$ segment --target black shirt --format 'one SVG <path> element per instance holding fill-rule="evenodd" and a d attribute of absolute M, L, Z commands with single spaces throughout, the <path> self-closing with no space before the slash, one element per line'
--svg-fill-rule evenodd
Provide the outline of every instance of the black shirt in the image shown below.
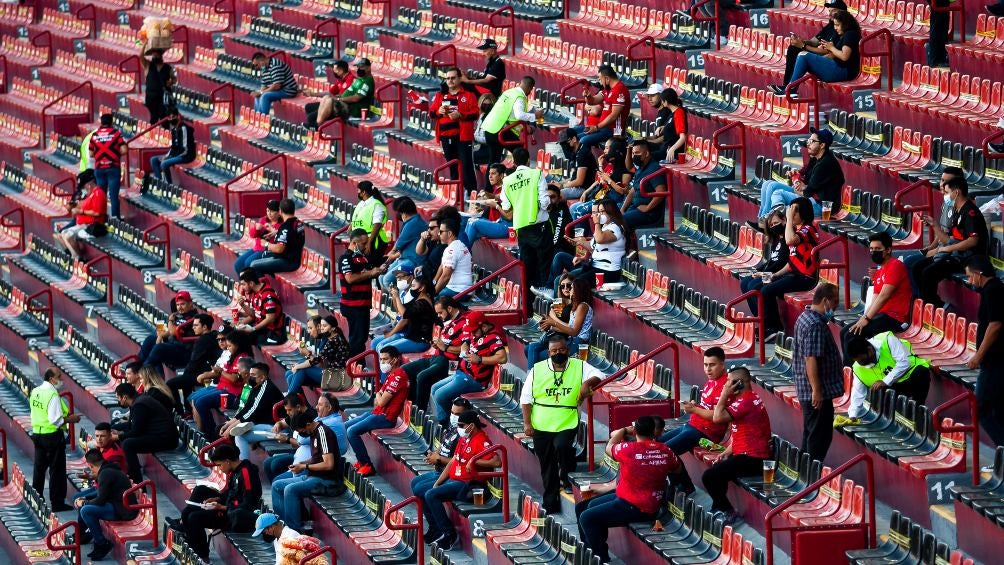
<path fill-rule="evenodd" d="M 318 423 L 317 427 L 310 437 L 311 458 L 308 464 L 312 466 L 321 463 L 325 454 L 333 454 L 335 459 L 334 469 L 325 471 L 316 471 L 312 468 L 308 470 L 309 476 L 334 481 L 339 485 L 342 481 L 342 462 L 337 438 L 334 432 L 322 423 Z"/>
<path fill-rule="evenodd" d="M 248 460 L 241 460 L 238 466 L 227 478 L 227 483 L 219 497 L 220 503 L 224 505 L 228 511 L 240 509 L 250 512 L 257 510 L 260 506 L 262 498 L 262 487 L 258 468 Z"/>
<path fill-rule="evenodd" d="M 839 50 L 846 46 L 851 48 L 851 53 L 849 58 L 845 62 L 835 58 L 834 60 L 838 66 L 848 69 L 848 80 L 855 78 L 859 74 L 860 60 L 859 44 L 861 40 L 861 36 L 859 31 L 847 31 L 833 43 L 834 47 Z"/>
<path fill-rule="evenodd" d="M 170 64 L 163 63 L 158 71 L 156 64 L 151 62 L 147 69 L 146 81 L 145 102 L 148 105 L 162 105 L 167 82 L 173 73 L 173 69 Z"/>
<path fill-rule="evenodd" d="M 190 359 L 184 370 L 184 375 L 193 380 L 200 374 L 209 371 L 215 362 L 219 358 L 220 350 L 217 340 L 217 334 L 214 330 L 199 336 L 198 340 L 194 344 Z"/>
<path fill-rule="evenodd" d="M 995 277 L 987 282 L 980 290 L 981 298 L 978 313 L 978 324 L 976 340 L 977 347 L 981 346 L 989 324 L 993 322 L 1004 322 L 1004 282 Z M 995 343 L 988 351 L 981 364 L 983 366 L 998 365 L 1004 361 L 1004 350 Z"/>
<path fill-rule="evenodd" d="M 274 241 L 276 243 L 284 243 L 285 247 L 282 253 L 278 256 L 293 262 L 300 263 L 305 242 L 304 226 L 297 218 L 293 217 L 283 221 L 276 234 Z"/>
<path fill-rule="evenodd" d="M 484 87 L 492 93 L 496 98 L 501 95 L 503 88 L 503 84 L 506 77 L 506 71 L 504 62 L 500 56 L 495 56 L 487 61 L 485 74 L 494 77 L 494 79 L 484 84 Z"/>
<path fill-rule="evenodd" d="M 826 41 L 833 42 L 837 37 L 837 36 L 834 24 L 830 20 L 815 36 L 815 38 L 820 41 Z"/>
<path fill-rule="evenodd" d="M 804 196 L 822 201 L 839 202 L 843 185 L 845 181 L 843 172 L 835 156 L 828 149 L 819 159 L 811 158 L 801 171 L 801 177 L 805 185 Z"/>
<path fill-rule="evenodd" d="M 586 168 L 586 174 L 584 182 L 580 187 L 584 189 L 591 185 L 595 180 L 598 164 L 597 159 L 591 151 L 579 152 L 576 159 L 576 167 L 572 174 L 573 178 L 577 177 L 578 169 Z"/>
<path fill-rule="evenodd" d="M 774 273 L 779 271 L 788 264 L 789 254 L 789 249 L 782 234 L 761 263 L 757 266 L 757 270 Z"/>
<path fill-rule="evenodd" d="M 182 163 L 187 163 L 193 161 L 196 156 L 196 146 L 194 138 L 194 128 L 190 125 L 183 122 L 179 126 L 171 128 L 171 149 L 166 157 L 176 157 L 180 156 L 184 157 Z"/>
<path fill-rule="evenodd" d="M 972 200 L 967 200 L 960 209 L 951 211 L 949 217 L 951 229 L 949 235 L 954 239 L 960 242 L 975 236 L 978 240 L 977 245 L 969 250 L 952 253 L 961 258 L 967 258 L 977 254 L 982 255 L 986 254 L 988 250 L 989 233 L 984 216 Z"/>
<path fill-rule="evenodd" d="M 425 343 L 431 343 L 434 322 L 437 320 L 433 305 L 429 302 L 423 299 L 415 299 L 404 306 L 405 311 L 402 317 L 409 321 L 406 331 L 406 336 L 408 340 L 419 341 Z"/>
<path fill-rule="evenodd" d="M 439 244 L 427 245 L 428 251 L 426 255 L 424 270 L 425 273 L 436 273 L 440 267 L 443 255 L 447 246 L 441 243 L 437 243 Z"/>

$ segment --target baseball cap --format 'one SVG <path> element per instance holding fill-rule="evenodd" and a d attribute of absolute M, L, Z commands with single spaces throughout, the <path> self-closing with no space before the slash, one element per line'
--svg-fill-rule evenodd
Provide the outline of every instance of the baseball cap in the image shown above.
<path fill-rule="evenodd" d="M 665 89 L 664 85 L 660 83 L 652 83 L 644 94 L 649 95 L 657 95 L 662 93 Z"/>
<path fill-rule="evenodd" d="M 847 7 L 846 3 L 842 0 L 829 0 L 824 3 L 824 8 L 834 8 L 846 11 Z"/>
<path fill-rule="evenodd" d="M 490 38 L 485 38 L 483 42 L 479 45 L 477 49 L 481 50 L 490 49 L 498 49 L 498 44 L 494 39 Z"/>
<path fill-rule="evenodd" d="M 371 64 L 370 60 L 367 58 L 363 57 L 356 60 L 353 63 L 354 66 L 370 66 Z"/>
<path fill-rule="evenodd" d="M 810 133 L 817 135 L 820 141 L 828 146 L 832 145 L 833 139 L 833 135 L 831 131 L 827 129 L 818 129 L 810 126 Z"/>
<path fill-rule="evenodd" d="M 473 410 L 466 410 L 458 415 L 458 423 L 466 425 L 471 424 L 475 424 L 479 428 L 483 428 L 487 425 L 483 422 L 482 422 L 477 413 Z"/>
<path fill-rule="evenodd" d="M 578 139 L 578 135 L 576 131 L 570 128 L 567 128 L 560 131 L 558 137 L 558 143 L 563 144 L 567 143 L 571 139 Z"/>
<path fill-rule="evenodd" d="M 258 517 L 255 523 L 255 529 L 253 533 L 253 537 L 259 537 L 265 529 L 279 522 L 279 519 L 277 515 L 273 513 L 264 513 Z"/>
<path fill-rule="evenodd" d="M 404 273 L 410 275 L 414 274 L 416 268 L 412 261 L 408 260 L 401 260 L 398 265 L 394 272 L 395 274 L 400 273 Z"/>
<path fill-rule="evenodd" d="M 466 322 L 465 329 L 469 332 L 488 322 L 483 311 L 474 310 L 469 312 L 466 316 Z"/>
<path fill-rule="evenodd" d="M 192 298 L 190 292 L 185 290 L 177 292 L 174 298 L 176 302 L 181 301 L 187 302 L 191 302 Z"/>

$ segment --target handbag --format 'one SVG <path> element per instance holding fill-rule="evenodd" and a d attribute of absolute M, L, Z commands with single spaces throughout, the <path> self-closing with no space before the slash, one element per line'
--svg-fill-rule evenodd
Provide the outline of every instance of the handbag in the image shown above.
<path fill-rule="evenodd" d="M 108 232 L 106 224 L 97 222 L 86 225 L 85 230 L 90 236 L 95 237 L 102 237 L 106 236 Z"/>
<path fill-rule="evenodd" d="M 341 392 L 349 389 L 352 385 L 353 381 L 344 368 L 326 368 L 322 370 L 321 379 L 321 391 Z"/>

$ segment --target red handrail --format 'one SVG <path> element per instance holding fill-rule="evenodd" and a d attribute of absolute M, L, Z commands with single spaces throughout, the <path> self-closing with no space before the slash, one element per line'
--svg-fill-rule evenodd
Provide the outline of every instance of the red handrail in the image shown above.
<path fill-rule="evenodd" d="M 17 207 L 7 212 L 0 216 L 0 226 L 18 229 L 18 242 L 16 246 L 0 248 L 0 250 L 17 249 L 22 252 L 25 250 L 25 228 L 24 211 L 23 207 Z M 18 218 L 17 223 L 12 223 L 7 219 L 15 214 Z"/>
<path fill-rule="evenodd" d="M 680 399 L 679 345 L 674 341 L 667 341 L 651 351 L 625 366 L 599 382 L 593 387 L 592 392 L 586 399 L 587 417 L 587 458 L 589 471 L 595 471 L 595 451 L 594 446 L 602 441 L 595 438 L 595 427 L 594 408 L 595 404 L 615 404 L 617 401 L 595 401 L 595 393 L 607 384 L 629 372 L 629 371 L 668 349 L 673 350 L 673 383 L 672 397 L 675 401 Z"/>
<path fill-rule="evenodd" d="M 96 9 L 94 5 L 89 3 L 82 6 L 75 11 L 74 15 L 77 20 L 90 22 L 90 31 L 88 35 L 93 39 L 97 37 L 97 26 Z M 89 14 L 84 15 L 84 12 L 89 9 Z"/>
<path fill-rule="evenodd" d="M 165 245 L 165 271 L 171 271 L 171 243 L 170 224 L 165 221 L 154 225 L 142 232 L 142 236 L 144 243 L 151 245 Z M 152 233 L 160 228 L 164 228 L 164 233 L 162 237 L 156 238 Z"/>
<path fill-rule="evenodd" d="M 564 229 L 563 232 L 565 236 L 571 237 L 573 232 L 572 229 L 573 227 L 586 222 L 591 219 L 591 214 L 587 213 L 579 218 L 567 224 Z"/>
<path fill-rule="evenodd" d="M 213 468 L 215 465 L 208 461 L 207 456 L 210 450 L 220 445 L 231 443 L 230 437 L 221 437 L 202 447 L 199 451 L 197 455 L 198 462 L 203 466 L 209 468 Z"/>
<path fill-rule="evenodd" d="M 395 530 L 399 531 L 410 530 L 416 530 L 417 536 L 415 551 L 417 555 L 417 565 L 424 565 L 425 560 L 424 541 L 423 531 L 424 527 L 423 500 L 417 496 L 411 496 L 392 506 L 385 511 L 383 519 L 389 530 Z M 411 504 L 415 502 L 416 508 L 417 518 L 416 522 L 412 523 L 394 524 L 392 517 L 394 513 Z"/>
<path fill-rule="evenodd" d="M 138 132 L 125 141 L 124 144 L 127 148 L 127 153 L 125 161 L 125 174 L 126 182 L 131 182 L 131 160 L 129 157 L 128 152 L 129 146 L 140 138 L 148 134 L 148 133 L 159 129 L 161 125 L 167 122 L 172 118 L 168 117 L 164 117 Z M 140 166 L 142 169 L 142 162 Z"/>
<path fill-rule="evenodd" d="M 346 363 L 346 371 L 347 375 L 354 379 L 357 378 L 379 378 L 379 354 L 373 349 L 368 349 L 348 359 Z M 367 356 L 372 356 L 374 360 L 372 371 L 367 371 L 357 372 L 357 366 L 360 361 L 364 361 Z"/>
<path fill-rule="evenodd" d="M 340 43 L 341 37 L 340 22 L 339 18 L 332 17 L 323 20 L 316 24 L 313 29 L 315 39 L 329 38 L 333 39 L 333 47 L 332 58 L 336 60 L 340 58 Z M 324 29 L 331 26 L 335 27 L 333 33 L 325 32 Z"/>
<path fill-rule="evenodd" d="M 337 239 L 340 234 L 347 232 L 351 224 L 346 224 L 332 233 L 329 237 L 329 257 L 331 261 L 337 261 L 336 246 L 340 243 Z M 333 295 L 338 295 L 338 282 L 340 278 L 333 268 L 332 270 L 330 280 L 330 289 Z"/>
<path fill-rule="evenodd" d="M 82 565 L 80 535 L 81 532 L 79 523 L 74 520 L 62 524 L 48 532 L 45 537 L 45 544 L 48 549 L 55 552 L 62 551 L 73 551 L 73 562 L 77 565 Z M 53 545 L 53 538 L 58 534 L 72 527 L 74 529 L 73 538 L 73 543 L 68 545 Z"/>
<path fill-rule="evenodd" d="M 327 553 L 331 554 L 331 565 L 338 563 L 337 554 L 332 546 L 326 546 L 306 555 L 298 561 L 298 565 L 305 565 L 315 558 Z"/>
<path fill-rule="evenodd" d="M 76 180 L 74 176 L 68 176 L 55 183 L 51 183 L 49 193 L 54 196 L 65 198 L 71 198 L 75 192 L 75 188 Z M 57 191 L 56 188 L 68 183 L 74 187 L 71 191 L 67 192 L 61 191 Z"/>
<path fill-rule="evenodd" d="M 507 54 L 511 53 L 515 54 L 515 48 L 514 44 L 515 38 L 515 14 L 512 5 L 506 5 L 489 14 L 488 23 L 488 28 L 498 28 L 507 29 L 507 33 L 508 39 L 505 48 L 499 54 Z M 508 13 L 508 24 L 503 24 L 496 23 L 496 17 L 501 15 Z"/>
<path fill-rule="evenodd" d="M 270 157 L 248 170 L 235 177 L 224 184 L 224 190 L 225 234 L 229 236 L 231 232 L 230 205 L 232 191 L 231 187 L 234 183 L 262 169 L 267 165 L 280 159 L 282 163 L 282 198 L 286 197 L 288 185 L 288 156 L 284 153 L 280 153 Z"/>
<path fill-rule="evenodd" d="M 125 378 L 124 371 L 119 375 L 119 368 L 124 365 L 132 361 L 139 361 L 139 356 L 134 353 L 114 361 L 109 368 L 109 378 L 120 379 L 120 380 Z"/>
<path fill-rule="evenodd" d="M 381 105 L 387 103 L 396 103 L 398 107 L 396 114 L 398 124 L 397 129 L 403 129 L 403 116 L 405 112 L 403 90 L 400 81 L 395 80 L 383 85 L 375 91 L 374 97 L 377 103 Z M 396 94 L 394 98 L 388 99 L 383 98 L 383 91 L 390 88 L 396 88 Z"/>
<path fill-rule="evenodd" d="M 73 415 L 75 410 L 75 405 L 72 392 L 68 391 L 59 392 L 59 396 L 66 399 L 67 403 L 68 415 Z M 74 445 L 76 435 L 75 432 L 75 423 L 71 422 L 66 422 L 68 429 L 67 445 Z"/>
<path fill-rule="evenodd" d="M 985 138 L 982 142 L 982 147 L 985 158 L 996 159 L 1000 159 L 1004 158 L 1004 152 L 995 152 L 990 148 L 990 144 L 996 141 L 1004 140 L 1004 128 Z"/>
<path fill-rule="evenodd" d="M 5 54 L 0 54 L 0 63 L 2 63 L 2 72 L 0 72 L 0 94 L 3 94 L 7 92 L 7 86 L 8 64 L 7 58 Z"/>
<path fill-rule="evenodd" d="M 0 450 L 2 450 L 2 470 L 0 470 L 0 479 L 2 477 L 3 485 L 7 486 L 9 478 L 8 467 L 9 460 L 7 446 L 7 434 L 6 429 L 0 428 Z"/>
<path fill-rule="evenodd" d="M 230 83 L 225 83 L 209 92 L 210 101 L 213 105 L 214 113 L 216 108 L 217 103 L 222 102 L 229 105 L 227 123 L 230 124 L 235 124 L 234 99 L 234 85 Z M 216 94 L 224 90 L 229 90 L 230 95 L 228 99 L 219 99 Z"/>
<path fill-rule="evenodd" d="M 740 163 L 740 177 L 741 183 L 745 185 L 747 180 L 747 158 L 746 135 L 746 129 L 743 123 L 735 120 L 712 134 L 712 144 L 718 151 L 729 150 L 734 150 L 739 153 Z M 720 142 L 720 137 L 726 132 L 735 127 L 739 127 L 739 143 L 729 144 L 724 144 Z"/>
<path fill-rule="evenodd" d="M 754 289 L 740 295 L 729 302 L 725 305 L 726 313 L 726 320 L 734 324 L 742 324 L 753 323 L 758 327 L 759 337 L 759 354 L 761 366 L 766 363 L 765 350 L 765 335 L 766 329 L 764 325 L 764 298 L 762 294 L 759 290 Z M 757 296 L 758 314 L 755 316 L 736 317 L 733 308 L 736 305 L 753 296 Z"/>
<path fill-rule="evenodd" d="M 227 27 L 232 31 L 236 31 L 237 24 L 236 19 L 236 15 L 235 0 L 219 0 L 212 6 L 214 13 L 228 15 Z M 229 4 L 229 7 L 224 6 L 224 4 Z"/>
<path fill-rule="evenodd" d="M 500 452 L 501 465 L 497 471 L 490 471 L 486 472 L 480 471 L 475 468 L 474 473 L 478 479 L 485 478 L 494 478 L 498 477 L 502 479 L 502 492 L 503 522 L 508 522 L 510 518 L 509 479 L 509 469 L 507 457 L 507 451 L 504 445 L 499 444 L 490 446 L 472 457 L 469 462 L 473 468 L 475 462 L 485 458 L 489 454 L 496 452 Z"/>
<path fill-rule="evenodd" d="M 844 304 L 846 309 L 850 309 L 851 303 L 850 280 L 851 279 L 849 247 L 846 235 L 835 235 L 835 236 L 815 246 L 812 251 L 812 255 L 816 260 L 818 269 L 844 269 Z M 842 247 L 842 262 L 836 263 L 831 262 L 824 265 L 820 263 L 820 259 L 821 251 L 835 244 L 840 244 Z"/>
<path fill-rule="evenodd" d="M 666 205 L 668 212 L 669 232 L 675 231 L 674 194 L 674 184 L 672 172 L 668 167 L 660 167 L 642 179 L 638 184 L 639 193 L 646 198 L 665 197 Z M 664 175 L 666 184 L 666 191 L 662 192 L 651 192 L 646 189 L 647 181 L 661 174 Z"/>
<path fill-rule="evenodd" d="M 520 267 L 520 286 L 521 292 L 527 291 L 526 270 L 525 265 L 518 259 L 513 259 L 496 270 L 490 275 L 478 281 L 471 286 L 454 296 L 455 299 L 459 300 L 484 286 L 490 281 L 494 279 L 499 278 L 502 274 L 515 267 Z M 520 314 L 521 323 L 525 322 L 527 315 L 527 304 L 520 300 L 518 313 Z"/>
<path fill-rule="evenodd" d="M 86 272 L 89 277 L 95 279 L 106 278 L 106 297 L 108 306 L 113 306 L 114 302 L 113 295 L 113 283 L 112 262 L 111 258 L 108 254 L 104 254 L 85 263 Z M 100 262 L 105 262 L 108 270 L 104 273 L 95 273 L 93 267 Z"/>
<path fill-rule="evenodd" d="M 143 72 L 144 66 L 140 60 L 140 56 L 135 54 L 127 57 L 119 62 L 118 68 L 121 73 L 135 73 L 136 76 L 134 88 L 130 90 L 138 93 L 142 91 L 143 77 Z M 125 69 L 126 64 L 134 61 L 136 69 L 132 70 Z"/>
<path fill-rule="evenodd" d="M 40 142 L 40 149 L 46 149 L 48 145 L 47 140 L 47 122 L 46 118 L 48 110 L 52 107 L 85 87 L 89 89 L 88 104 L 88 116 L 93 116 L 94 108 L 94 88 L 91 81 L 84 81 L 44 106 L 41 111 L 41 121 L 42 121 L 40 133 L 41 137 Z"/>
<path fill-rule="evenodd" d="M 649 71 L 645 78 L 646 84 L 650 80 L 655 80 L 656 73 L 655 68 L 655 39 L 651 36 L 645 36 L 628 45 L 627 50 L 627 56 L 630 61 L 648 61 Z M 635 56 L 634 53 L 635 48 L 640 46 L 647 46 L 649 49 L 649 54 L 644 56 Z"/>
<path fill-rule="evenodd" d="M 714 29 L 711 30 L 715 37 L 715 49 L 721 49 L 721 36 L 718 32 L 720 19 L 720 13 L 719 2 L 716 0 L 703 0 L 692 5 L 689 12 L 692 19 L 696 22 L 714 22 Z M 710 3 L 713 8 L 713 16 L 708 16 L 703 13 L 700 8 Z"/>
<path fill-rule="evenodd" d="M 937 6 L 932 2 L 929 4 L 931 12 L 959 12 L 959 17 L 953 19 L 958 25 L 957 27 L 960 33 L 960 38 L 958 43 L 965 44 L 966 31 L 965 0 L 956 0 L 944 6 Z"/>
<path fill-rule="evenodd" d="M 769 511 L 765 516 L 766 558 L 766 565 L 773 565 L 774 561 L 773 548 L 774 548 L 773 537 L 775 531 L 810 531 L 833 527 L 831 526 L 816 526 L 802 527 L 795 525 L 775 527 L 772 522 L 775 517 L 783 511 L 795 504 L 800 503 L 805 496 L 825 485 L 835 477 L 840 475 L 850 468 L 864 461 L 866 468 L 866 484 L 868 496 L 868 517 L 867 524 L 868 546 L 873 547 L 876 541 L 875 487 L 873 462 L 870 456 L 864 453 L 860 453 L 851 459 L 834 469 Z M 848 524 L 841 527 L 847 528 Z M 860 526 L 866 526 L 863 522 Z"/>
<path fill-rule="evenodd" d="M 433 68 L 440 67 L 452 67 L 457 66 L 457 62 L 456 47 L 452 44 L 446 44 L 432 51 L 430 58 L 430 63 Z M 441 61 L 438 59 L 438 55 L 444 52 L 449 52 L 452 58 L 448 61 Z"/>
<path fill-rule="evenodd" d="M 532 134 L 531 130 L 532 126 L 530 123 L 522 121 L 515 121 L 504 126 L 497 134 L 500 145 L 504 147 L 522 147 L 528 150 L 528 146 L 537 144 L 536 138 Z M 519 126 L 523 126 L 518 136 L 517 140 L 509 140 L 503 139 L 503 134 L 511 131 Z"/>
<path fill-rule="evenodd" d="M 33 47 L 48 47 L 48 57 L 46 65 L 51 65 L 54 60 L 54 47 L 52 41 L 52 34 L 48 31 L 43 31 L 30 38 L 30 42 Z M 40 38 L 44 38 L 48 41 L 44 44 L 40 44 Z"/>
<path fill-rule="evenodd" d="M 784 96 L 787 101 L 794 104 L 809 103 L 818 107 L 819 93 L 818 79 L 812 74 L 807 74 L 785 86 Z M 810 81 L 812 93 L 811 97 L 800 95 L 796 98 L 792 95 L 798 93 L 799 88 L 802 84 Z M 816 129 L 820 128 L 819 111 L 813 111 L 812 117 Z"/>
<path fill-rule="evenodd" d="M 930 215 L 934 210 L 933 187 L 929 181 L 921 179 L 911 184 L 896 192 L 893 199 L 893 203 L 897 210 L 904 213 L 919 212 L 927 211 Z M 917 189 L 926 187 L 932 190 L 927 191 L 928 199 L 928 203 L 922 206 L 904 205 L 903 200 L 907 194 Z"/>
<path fill-rule="evenodd" d="M 889 29 L 883 28 L 867 34 L 860 40 L 860 55 L 863 57 L 887 57 L 887 62 L 885 72 L 887 76 L 887 90 L 891 91 L 893 87 L 893 37 Z M 868 48 L 869 42 L 877 38 L 883 38 L 885 46 L 883 50 L 872 50 Z"/>
<path fill-rule="evenodd" d="M 980 482 L 979 447 L 979 430 L 978 409 L 976 396 L 971 391 L 965 391 L 957 396 L 940 404 L 931 412 L 932 424 L 934 429 L 942 434 L 956 432 L 970 433 L 972 437 L 972 443 L 970 447 L 972 472 L 972 485 L 976 487 Z M 972 424 L 962 424 L 954 423 L 950 426 L 945 426 L 942 421 L 941 414 L 949 408 L 959 404 L 966 400 L 969 405 L 969 415 L 972 420 Z"/>
<path fill-rule="evenodd" d="M 338 117 L 329 120 L 320 125 L 317 131 L 320 138 L 324 140 L 338 143 L 340 158 L 338 162 L 341 166 L 345 164 L 345 122 L 344 118 Z M 339 126 L 337 135 L 328 134 L 327 130 L 337 124 Z"/>
<path fill-rule="evenodd" d="M 150 538 L 155 548 L 158 544 L 159 537 L 158 532 L 159 525 L 158 521 L 157 492 L 156 486 L 152 480 L 144 480 L 123 492 L 122 498 L 124 508 L 128 510 L 143 511 L 141 510 L 150 509 L 152 513 L 152 521 Z M 140 492 L 144 487 L 149 487 L 150 491 L 148 502 L 133 504 L 129 502 L 129 495 Z"/>
<path fill-rule="evenodd" d="M 445 198 L 458 208 L 463 207 L 463 178 L 464 172 L 459 159 L 453 159 L 437 167 L 433 171 L 433 179 Z M 456 167 L 458 174 L 458 179 L 454 180 L 440 175 L 442 171 L 450 170 L 451 167 Z"/>
<path fill-rule="evenodd" d="M 183 60 L 186 65 L 190 63 L 191 57 L 190 31 L 187 25 L 183 24 L 173 28 L 172 33 L 172 43 L 183 43 Z M 182 31 L 184 31 L 184 39 L 181 41 L 175 41 L 174 36 Z"/>
<path fill-rule="evenodd" d="M 48 320 L 48 333 L 50 341 L 54 340 L 55 333 L 53 301 L 52 292 L 51 288 L 45 288 L 31 295 L 26 298 L 26 307 L 28 312 L 46 312 Z M 48 300 L 46 306 L 40 306 L 36 307 L 32 303 L 34 300 L 42 295 L 46 296 Z"/>
<path fill-rule="evenodd" d="M 586 102 L 584 97 L 572 98 L 568 97 L 567 92 L 568 92 L 578 87 L 584 87 L 588 88 L 590 85 L 589 81 L 585 79 L 578 79 L 568 84 L 561 89 L 559 93 L 560 97 L 560 101 L 562 105 L 575 105 Z"/>

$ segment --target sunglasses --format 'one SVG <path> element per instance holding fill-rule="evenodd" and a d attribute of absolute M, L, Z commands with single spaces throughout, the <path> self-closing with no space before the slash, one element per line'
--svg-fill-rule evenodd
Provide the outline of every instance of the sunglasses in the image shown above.
<path fill-rule="evenodd" d="M 560 285 L 559 283 L 559 288 L 572 288 L 572 283 L 561 283 Z"/>

